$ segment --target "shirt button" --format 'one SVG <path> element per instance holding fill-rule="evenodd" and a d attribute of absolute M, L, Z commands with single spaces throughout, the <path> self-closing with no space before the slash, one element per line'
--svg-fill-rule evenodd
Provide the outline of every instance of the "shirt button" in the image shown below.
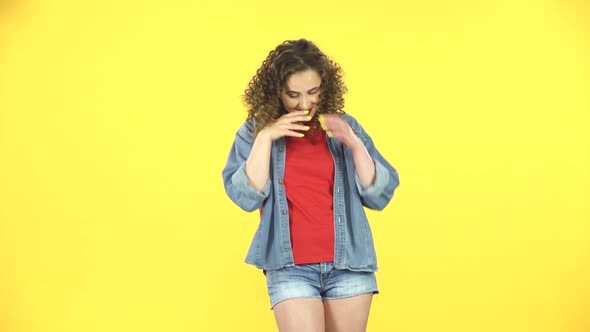
<path fill-rule="evenodd" d="M 278 183 L 279 181 L 279 185 L 280 183 L 282 186 L 283 182 L 283 179 L 279 179 Z"/>
<path fill-rule="evenodd" d="M 278 147 L 278 151 L 282 152 L 283 151 L 283 147 Z"/>
<path fill-rule="evenodd" d="M 283 215 L 287 215 L 288 211 L 287 210 L 283 210 L 281 211 Z"/>

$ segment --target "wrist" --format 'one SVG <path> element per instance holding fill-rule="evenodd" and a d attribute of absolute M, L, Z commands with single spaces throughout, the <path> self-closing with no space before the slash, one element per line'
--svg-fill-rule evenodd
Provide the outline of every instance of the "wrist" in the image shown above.
<path fill-rule="evenodd" d="M 256 140 L 261 142 L 264 143 L 271 144 L 273 140 L 270 134 L 266 128 L 264 128 L 258 134 L 257 133 Z"/>
<path fill-rule="evenodd" d="M 366 149 L 364 145 L 360 139 L 355 135 L 354 138 L 351 143 L 348 147 L 353 153 L 354 154 L 355 153 L 364 152 Z"/>

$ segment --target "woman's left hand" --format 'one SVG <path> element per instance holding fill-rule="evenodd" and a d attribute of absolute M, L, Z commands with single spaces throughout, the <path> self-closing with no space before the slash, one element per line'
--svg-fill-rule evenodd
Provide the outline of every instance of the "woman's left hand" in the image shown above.
<path fill-rule="evenodd" d="M 352 129 L 347 122 L 337 115 L 333 114 L 325 114 L 323 120 L 326 131 L 330 131 L 333 137 L 335 137 L 352 151 L 356 172 L 363 186 L 366 188 L 370 187 L 375 182 L 376 172 L 376 167 L 372 158 L 369 154 L 363 143 Z"/>
<path fill-rule="evenodd" d="M 360 145 L 362 145 L 362 143 L 346 121 L 337 115 L 333 114 L 324 114 L 324 122 L 326 127 L 326 131 L 330 131 L 334 137 L 338 139 L 342 143 L 350 149 L 354 149 Z"/>

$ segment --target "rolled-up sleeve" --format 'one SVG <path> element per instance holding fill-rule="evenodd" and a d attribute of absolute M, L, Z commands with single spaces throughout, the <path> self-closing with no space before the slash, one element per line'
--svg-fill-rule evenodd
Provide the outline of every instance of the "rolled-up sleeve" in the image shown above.
<path fill-rule="evenodd" d="M 269 195 L 271 186 L 271 181 L 268 179 L 261 193 L 250 185 L 245 169 L 246 163 L 243 163 L 238 169 L 232 176 L 232 185 L 240 192 L 246 197 L 252 200 L 258 200 L 262 201 Z"/>
<path fill-rule="evenodd" d="M 369 187 L 365 187 L 356 173 L 355 174 L 355 182 L 360 195 L 360 196 L 368 199 L 372 199 L 376 198 L 383 193 L 389 181 L 389 171 L 382 164 L 378 162 L 374 162 L 375 166 L 375 179 L 373 184 Z"/>
<path fill-rule="evenodd" d="M 251 127 L 246 122 L 238 131 L 229 153 L 225 166 L 222 172 L 222 176 L 226 193 L 233 202 L 245 211 L 253 211 L 262 206 L 265 200 L 270 194 L 272 188 L 270 179 L 267 181 L 261 193 L 250 185 L 245 169 L 247 159 L 250 153 L 253 143 L 253 139 L 250 134 Z"/>
<path fill-rule="evenodd" d="M 371 186 L 365 187 L 355 172 L 355 183 L 363 205 L 371 209 L 378 210 L 384 209 L 391 200 L 395 190 L 399 185 L 399 176 L 397 171 L 381 154 L 375 146 L 371 138 L 355 119 L 351 117 L 346 117 L 350 122 L 352 128 L 361 137 L 364 144 L 375 165 L 375 178 L 374 182 Z"/>

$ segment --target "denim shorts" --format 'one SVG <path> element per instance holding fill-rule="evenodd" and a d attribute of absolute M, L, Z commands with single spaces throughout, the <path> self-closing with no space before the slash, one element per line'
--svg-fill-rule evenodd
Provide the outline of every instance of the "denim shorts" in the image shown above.
<path fill-rule="evenodd" d="M 313 264 L 305 264 L 288 267 L 277 270 L 265 272 L 269 296 L 270 296 L 271 310 L 277 304 L 288 299 L 299 298 L 316 298 L 324 300 L 338 299 L 350 297 L 366 293 L 378 294 L 379 293 L 374 272 L 358 272 L 347 270 L 339 270 L 335 269 L 332 263 L 317 263 Z"/>

